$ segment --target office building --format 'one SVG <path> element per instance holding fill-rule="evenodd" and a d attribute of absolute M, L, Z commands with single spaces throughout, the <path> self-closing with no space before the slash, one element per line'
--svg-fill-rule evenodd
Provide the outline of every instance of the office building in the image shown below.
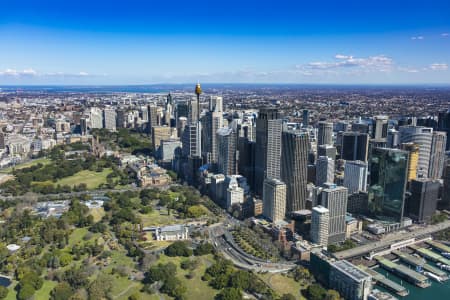
<path fill-rule="evenodd" d="M 400 146 L 401 149 L 409 152 L 408 169 L 408 173 L 407 178 L 408 182 L 412 180 L 417 178 L 417 174 L 419 158 L 419 147 L 417 144 L 413 143 L 402 143 Z"/>
<path fill-rule="evenodd" d="M 432 128 L 423 127 L 419 126 L 399 126 L 400 138 L 400 143 L 416 143 L 419 147 L 419 158 L 417 172 L 417 178 L 424 178 L 428 177 L 428 170 L 429 168 L 433 130 Z"/>
<path fill-rule="evenodd" d="M 313 243 L 324 246 L 328 246 L 328 236 L 330 219 L 329 216 L 329 210 L 322 206 L 317 206 L 312 208 L 311 223 L 311 229 L 310 236 Z"/>
<path fill-rule="evenodd" d="M 152 143 L 153 149 L 155 153 L 157 152 L 161 144 L 161 140 L 167 140 L 171 138 L 171 128 L 168 126 L 153 126 L 151 131 Z"/>
<path fill-rule="evenodd" d="M 397 147 L 399 144 L 399 132 L 393 128 L 388 130 L 387 143 L 387 147 L 390 148 L 397 148 Z"/>
<path fill-rule="evenodd" d="M 415 179 L 417 180 L 412 180 L 410 188 L 410 195 L 406 201 L 406 207 L 405 209 L 408 216 L 415 221 L 421 223 L 430 223 L 433 215 L 436 211 L 440 185 L 439 181 L 431 179 Z"/>
<path fill-rule="evenodd" d="M 350 214 L 366 215 L 368 211 L 368 193 L 366 192 L 361 192 L 360 190 L 360 192 L 349 194 L 347 204 L 347 212 L 352 213 Z"/>
<path fill-rule="evenodd" d="M 147 116 L 148 122 L 148 132 L 151 132 L 151 128 L 155 126 L 159 126 L 160 124 L 160 117 L 158 111 L 158 107 L 154 105 L 148 105 L 147 109 L 148 117 Z"/>
<path fill-rule="evenodd" d="M 447 141 L 447 136 L 446 132 L 438 131 L 434 131 L 432 137 L 431 149 L 430 158 L 428 177 L 434 179 L 439 179 L 442 177 L 445 164 L 446 157 L 445 152 Z"/>
<path fill-rule="evenodd" d="M 305 109 L 304 111 L 303 109 L 303 115 L 302 120 L 303 118 L 302 124 L 304 128 L 307 128 L 309 125 L 309 111 Z"/>
<path fill-rule="evenodd" d="M 330 158 L 333 160 L 337 159 L 336 158 L 336 154 L 337 152 L 336 147 L 335 147 L 332 145 L 319 145 L 317 151 L 317 156 L 325 156 Z"/>
<path fill-rule="evenodd" d="M 317 142 L 317 146 L 324 145 L 332 145 L 333 143 L 333 122 L 328 122 L 322 121 L 318 123 L 318 131 Z"/>
<path fill-rule="evenodd" d="M 355 160 L 364 161 L 364 162 L 368 160 L 369 136 L 367 133 L 353 132 L 343 132 L 342 136 L 341 159 L 348 161 L 353 161 Z"/>
<path fill-rule="evenodd" d="M 103 128 L 113 131 L 115 131 L 117 122 L 116 119 L 116 113 L 115 109 L 111 108 L 105 108 L 103 111 Z"/>
<path fill-rule="evenodd" d="M 255 193 L 258 195 L 262 195 L 263 191 L 264 180 L 267 178 L 280 178 L 281 152 L 281 143 L 282 121 L 279 117 L 277 109 L 266 108 L 264 109 L 260 109 L 256 123 L 256 137 L 255 160 Z"/>
<path fill-rule="evenodd" d="M 263 215 L 269 219 L 273 222 L 277 222 L 283 220 L 285 216 L 286 210 L 286 184 L 281 181 L 277 179 L 272 178 L 268 178 L 264 180 L 263 193 Z"/>
<path fill-rule="evenodd" d="M 344 180 L 343 185 L 348 188 L 348 193 L 351 194 L 356 193 L 361 191 L 365 192 L 367 189 L 367 182 L 368 170 L 367 163 L 360 161 L 348 161 L 345 163 L 344 176 Z"/>
<path fill-rule="evenodd" d="M 369 196 L 369 211 L 374 215 L 383 218 L 389 218 L 397 222 L 402 221 L 404 210 L 404 198 L 406 187 L 408 170 L 409 152 L 403 150 L 384 148 L 374 148 L 372 152 L 370 163 L 370 185 L 368 190 Z"/>
<path fill-rule="evenodd" d="M 244 191 L 237 183 L 232 185 L 227 188 L 227 209 L 231 209 L 234 205 L 238 204 L 242 204 L 244 200 Z"/>
<path fill-rule="evenodd" d="M 348 300 L 368 300 L 372 289 L 372 277 L 368 274 L 355 266 L 351 263 L 345 260 L 341 260 L 335 262 L 331 264 L 330 275 L 330 288 L 334 289 L 339 292 L 342 297 Z"/>
<path fill-rule="evenodd" d="M 448 111 L 439 112 L 438 117 L 438 130 L 441 131 L 445 132 L 447 137 L 449 137 L 450 135 L 450 110 L 446 110 Z M 450 150 L 450 138 L 447 138 L 446 143 L 446 150 Z"/>
<path fill-rule="evenodd" d="M 226 175 L 230 175 L 237 174 L 237 162 L 236 158 L 237 154 L 236 135 L 233 129 L 224 127 L 217 130 L 218 157 L 217 164 L 218 168 L 218 172 Z"/>
<path fill-rule="evenodd" d="M 334 160 L 328 157 L 324 156 L 320 156 L 317 160 L 316 165 L 316 184 L 317 186 L 321 186 L 325 183 L 334 183 L 335 162 Z"/>
<path fill-rule="evenodd" d="M 190 124 L 186 125 L 183 134 L 182 138 L 183 150 L 183 155 L 187 157 L 188 156 L 192 156 L 201 157 L 201 135 L 199 129 L 200 128 L 201 129 L 200 123 L 198 124 Z"/>
<path fill-rule="evenodd" d="M 103 113 L 100 109 L 96 107 L 92 107 L 89 113 L 90 129 L 99 128 L 103 128 Z"/>
<path fill-rule="evenodd" d="M 450 165 L 448 161 L 447 161 L 444 169 L 443 176 L 443 186 L 442 197 L 441 201 L 438 202 L 439 209 L 445 209 L 449 210 L 450 208 Z"/>
<path fill-rule="evenodd" d="M 223 121 L 222 112 L 208 111 L 202 119 L 202 135 L 203 133 L 202 142 L 202 155 L 205 162 L 211 165 L 215 170 L 218 159 L 218 150 L 217 131 L 223 127 Z"/>
<path fill-rule="evenodd" d="M 220 96 L 210 96 L 209 103 L 209 111 L 214 112 L 218 112 L 222 113 L 223 111 L 223 98 Z"/>
<path fill-rule="evenodd" d="M 164 162 L 172 162 L 175 157 L 176 153 L 176 151 L 181 151 L 182 147 L 182 142 L 178 139 L 171 138 L 167 139 L 161 139 L 160 142 L 159 155 L 160 159 Z"/>
<path fill-rule="evenodd" d="M 309 139 L 307 133 L 296 131 L 287 131 L 282 133 L 282 154 L 281 177 L 287 188 L 287 194 L 286 209 L 287 213 L 304 209 L 306 208 L 307 188 L 307 172 L 309 145 Z"/>
<path fill-rule="evenodd" d="M 347 210 L 347 205 L 348 189 L 344 187 L 340 186 L 331 185 L 328 187 L 323 189 L 320 194 L 320 199 L 319 203 L 321 205 L 329 210 L 329 222 L 328 243 L 332 244 L 344 241 L 346 234 L 346 227 L 345 218 Z"/>
<path fill-rule="evenodd" d="M 378 140 L 382 139 L 386 139 L 388 134 L 388 123 L 389 119 L 388 116 L 385 116 L 381 115 L 379 116 L 375 116 L 373 122 L 372 138 Z"/>

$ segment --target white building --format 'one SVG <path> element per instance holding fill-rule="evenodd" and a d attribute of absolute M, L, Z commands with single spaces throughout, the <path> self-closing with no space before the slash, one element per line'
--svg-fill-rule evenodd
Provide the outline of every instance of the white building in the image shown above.
<path fill-rule="evenodd" d="M 316 184 L 317 186 L 321 186 L 325 183 L 333 183 L 334 181 L 335 163 L 333 159 L 326 156 L 319 156 L 316 163 Z"/>
<path fill-rule="evenodd" d="M 273 222 L 280 221 L 284 219 L 286 211 L 286 187 L 285 183 L 277 179 L 269 179 L 264 179 L 263 192 L 263 215 L 269 219 Z"/>
<path fill-rule="evenodd" d="M 351 194 L 356 193 L 360 191 L 367 192 L 367 180 L 368 172 L 366 163 L 361 161 L 347 161 L 345 164 L 344 176 L 344 180 L 343 185 L 348 188 L 348 193 Z"/>
<path fill-rule="evenodd" d="M 171 226 L 158 227 L 155 232 L 155 236 L 156 240 L 161 241 L 169 241 L 184 240 L 189 239 L 189 231 L 187 226 L 183 225 L 169 225 Z"/>
<path fill-rule="evenodd" d="M 326 246 L 328 243 L 329 221 L 330 221 L 329 216 L 329 210 L 322 206 L 317 206 L 312 208 L 311 223 L 311 241 L 316 244 Z"/>

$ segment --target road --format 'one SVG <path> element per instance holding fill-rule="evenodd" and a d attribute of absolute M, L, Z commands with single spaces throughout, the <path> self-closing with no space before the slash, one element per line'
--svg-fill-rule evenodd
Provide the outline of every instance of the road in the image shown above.
<path fill-rule="evenodd" d="M 392 244 L 409 239 L 414 238 L 418 239 L 423 237 L 428 236 L 436 232 L 444 230 L 450 227 L 450 219 L 441 223 L 433 225 L 428 225 L 427 227 L 423 228 L 410 232 L 403 233 L 403 232 L 394 233 L 379 241 L 374 242 L 357 247 L 347 250 L 338 252 L 333 254 L 334 257 L 338 259 L 346 259 L 361 256 L 367 253 L 374 251 L 381 250 L 387 248 Z"/>

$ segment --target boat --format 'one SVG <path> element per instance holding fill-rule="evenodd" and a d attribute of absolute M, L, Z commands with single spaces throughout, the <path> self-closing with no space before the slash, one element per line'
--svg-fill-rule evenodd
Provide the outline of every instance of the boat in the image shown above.
<path fill-rule="evenodd" d="M 442 252 L 441 255 L 448 259 L 450 259 L 450 252 Z"/>
<path fill-rule="evenodd" d="M 424 275 L 440 283 L 442 283 L 442 279 L 438 276 L 430 272 L 425 272 L 427 271 L 423 272 Z"/>

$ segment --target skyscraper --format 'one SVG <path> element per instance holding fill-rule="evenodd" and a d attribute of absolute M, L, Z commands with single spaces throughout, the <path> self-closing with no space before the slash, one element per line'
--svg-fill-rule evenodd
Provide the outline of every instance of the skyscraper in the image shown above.
<path fill-rule="evenodd" d="M 171 128 L 168 126 L 153 126 L 152 129 L 152 143 L 153 149 L 155 153 L 159 149 L 161 142 L 161 140 L 166 140 L 170 138 L 171 136 Z"/>
<path fill-rule="evenodd" d="M 236 157 L 237 153 L 236 136 L 235 132 L 230 128 L 224 127 L 217 130 L 218 158 L 217 164 L 218 166 L 218 172 L 227 175 L 232 175 L 237 174 L 237 164 Z"/>
<path fill-rule="evenodd" d="M 367 161 L 368 157 L 369 135 L 365 133 L 355 132 L 343 132 L 342 135 L 342 139 L 341 158 L 348 161 L 351 160 Z"/>
<path fill-rule="evenodd" d="M 281 152 L 281 144 L 282 122 L 279 118 L 277 109 L 267 108 L 263 109 L 260 109 L 256 123 L 255 175 L 255 193 L 262 196 L 264 179 L 267 178 L 280 178 Z"/>
<path fill-rule="evenodd" d="M 296 131 L 288 131 L 282 133 L 282 154 L 281 177 L 286 184 L 287 188 L 287 193 L 286 210 L 288 213 L 306 208 L 307 188 L 307 172 L 309 145 L 309 139 L 307 133 Z"/>
<path fill-rule="evenodd" d="M 308 127 L 309 125 L 309 112 L 306 108 L 304 111 L 303 109 L 303 122 L 302 124 L 304 128 Z"/>
<path fill-rule="evenodd" d="M 428 172 L 430 160 L 431 149 L 432 139 L 432 135 L 433 129 L 425 127 L 417 126 L 399 126 L 400 138 L 400 143 L 407 143 L 411 142 L 419 145 L 419 157 L 417 175 L 418 178 L 424 178 L 428 177 Z"/>
<path fill-rule="evenodd" d="M 223 111 L 223 98 L 220 96 L 210 96 L 209 105 L 209 111 L 214 112 L 218 112 L 222 113 Z"/>
<path fill-rule="evenodd" d="M 329 210 L 322 206 L 317 206 L 312 208 L 311 223 L 311 230 L 310 234 L 312 242 L 316 244 L 326 246 L 328 243 L 329 221 L 330 223 L 329 214 Z"/>
<path fill-rule="evenodd" d="M 417 222 L 421 223 L 423 222 L 430 223 L 433 215 L 436 211 L 439 191 L 440 185 L 439 181 L 431 179 L 415 179 L 417 180 L 412 180 L 410 189 L 411 193 L 410 197 L 406 200 L 405 210 L 408 216 Z"/>
<path fill-rule="evenodd" d="M 448 110 L 446 111 L 440 112 L 438 115 L 438 130 L 441 131 L 446 132 L 447 136 L 450 136 L 450 110 Z M 446 150 L 450 150 L 450 138 L 448 138 L 447 137 L 446 145 Z"/>
<path fill-rule="evenodd" d="M 387 217 L 393 219 L 398 222 L 402 221 L 404 210 L 404 197 L 406 188 L 408 167 L 409 153 L 403 150 L 384 148 L 373 148 L 370 163 L 370 185 L 368 190 L 369 194 L 369 211 L 374 215 L 381 217 Z"/>
<path fill-rule="evenodd" d="M 445 152 L 447 141 L 447 136 L 446 132 L 438 131 L 434 131 L 432 137 L 430 160 L 429 166 L 428 177 L 434 179 L 439 179 L 442 177 L 445 164 L 445 156 L 446 158 Z"/>
<path fill-rule="evenodd" d="M 438 204 L 439 208 L 440 209 L 450 209 L 450 165 L 447 160 L 445 164 L 445 166 L 443 174 L 443 189 L 441 202 L 440 200 Z"/>
<path fill-rule="evenodd" d="M 105 108 L 103 111 L 103 128 L 113 131 L 117 130 L 116 129 L 116 113 L 115 109 L 111 108 Z"/>
<path fill-rule="evenodd" d="M 333 143 L 333 122 L 328 122 L 322 121 L 318 123 L 318 129 L 317 146 L 324 145 L 332 145 Z"/>
<path fill-rule="evenodd" d="M 193 156 L 200 157 L 201 155 L 201 135 L 198 129 L 200 128 L 201 130 L 201 126 L 197 126 L 201 123 L 197 124 L 190 124 L 186 125 L 183 134 L 182 138 L 183 150 L 183 155 L 187 157 L 188 156 Z"/>
<path fill-rule="evenodd" d="M 279 180 L 271 178 L 264 179 L 263 196 L 263 215 L 269 219 L 273 222 L 276 222 L 284 219 L 286 211 L 286 184 Z"/>
<path fill-rule="evenodd" d="M 365 192 L 367 189 L 367 177 L 368 173 L 367 168 L 367 163 L 360 161 L 348 161 L 345 163 L 344 176 L 344 181 L 343 185 L 348 188 L 348 193 L 351 194 L 356 193 L 361 191 Z"/>
<path fill-rule="evenodd" d="M 375 116 L 374 119 L 373 125 L 372 138 L 378 140 L 382 139 L 386 139 L 388 134 L 388 125 L 389 117 L 387 116 L 381 115 L 379 116 Z"/>
<path fill-rule="evenodd" d="M 320 204 L 325 207 L 329 210 L 329 222 L 328 243 L 335 243 L 345 241 L 346 231 L 345 217 L 347 210 L 347 205 L 348 189 L 341 186 L 332 185 L 324 189 L 323 189 L 320 195 Z"/>
<path fill-rule="evenodd" d="M 217 130 L 223 127 L 223 121 L 222 112 L 214 111 L 208 111 L 202 118 L 202 144 L 202 155 L 206 163 L 210 164 L 213 170 L 216 169 L 216 165 L 218 160 L 217 137 Z"/>
<path fill-rule="evenodd" d="M 317 186 L 321 186 L 325 183 L 333 183 L 334 181 L 335 164 L 334 160 L 328 157 L 324 156 L 320 156 L 317 160 L 316 165 L 316 184 Z"/>
<path fill-rule="evenodd" d="M 409 152 L 408 169 L 408 173 L 407 178 L 408 182 L 412 180 L 417 178 L 417 174 L 419 157 L 419 147 L 417 144 L 413 143 L 402 143 L 400 148 Z"/>

